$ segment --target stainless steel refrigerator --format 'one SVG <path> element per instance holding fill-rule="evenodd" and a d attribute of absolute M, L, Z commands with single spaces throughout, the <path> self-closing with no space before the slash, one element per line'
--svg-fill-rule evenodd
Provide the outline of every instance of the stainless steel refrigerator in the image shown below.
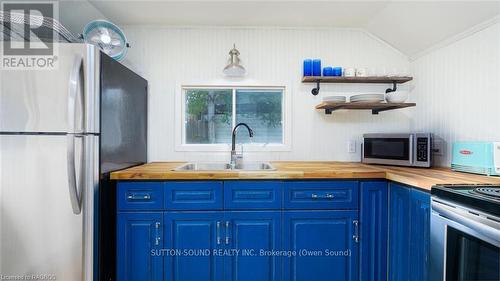
<path fill-rule="evenodd" d="M 0 70 L 0 275 L 4 277 L 17 276 L 40 276 L 39 280 L 62 280 L 66 281 L 110 279 L 113 273 L 100 271 L 112 271 L 114 252 L 113 206 L 112 185 L 109 180 L 109 172 L 147 162 L 147 81 L 126 67 L 110 58 L 91 45 L 83 44 L 58 44 L 58 66 L 52 70 Z"/>

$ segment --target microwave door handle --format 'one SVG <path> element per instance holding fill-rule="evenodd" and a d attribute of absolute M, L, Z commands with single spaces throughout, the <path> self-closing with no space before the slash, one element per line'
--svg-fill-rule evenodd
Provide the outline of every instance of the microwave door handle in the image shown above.
<path fill-rule="evenodd" d="M 414 145 L 415 141 L 414 140 L 414 135 L 410 135 L 409 140 L 409 161 L 412 166 L 414 163 L 414 155 L 416 152 L 416 147 Z"/>
<path fill-rule="evenodd" d="M 82 91 L 79 91 L 81 81 L 80 72 L 83 62 L 82 56 L 76 56 L 71 71 L 69 79 L 68 96 L 68 123 L 67 146 L 67 165 L 68 181 L 70 200 L 74 214 L 81 214 L 81 188 L 78 188 L 75 160 L 75 138 L 80 136 L 76 135 L 76 130 L 75 125 L 76 119 L 77 94 L 82 94 Z M 80 169 L 80 179 L 82 179 L 82 172 L 84 160 L 83 158 L 84 153 L 82 153 Z"/>

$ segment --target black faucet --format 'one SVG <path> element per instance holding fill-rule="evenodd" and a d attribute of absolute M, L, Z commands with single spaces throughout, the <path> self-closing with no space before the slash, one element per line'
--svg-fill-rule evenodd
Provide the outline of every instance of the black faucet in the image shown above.
<path fill-rule="evenodd" d="M 235 142 L 237 130 L 240 126 L 243 126 L 247 128 L 249 135 L 250 138 L 254 137 L 253 136 L 253 130 L 245 123 L 239 123 L 233 128 L 232 135 L 232 142 L 231 157 L 231 161 L 230 163 L 232 168 L 234 168 L 236 164 L 237 159 L 242 157 L 242 155 L 237 155 L 235 149 Z"/>

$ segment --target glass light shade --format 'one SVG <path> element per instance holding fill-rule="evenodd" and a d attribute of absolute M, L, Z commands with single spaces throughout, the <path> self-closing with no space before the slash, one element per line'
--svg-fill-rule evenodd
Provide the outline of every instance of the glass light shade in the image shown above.
<path fill-rule="evenodd" d="M 245 75 L 246 73 L 246 71 L 244 67 L 238 64 L 233 64 L 231 63 L 224 68 L 223 73 L 228 76 L 235 77 L 240 77 Z"/>

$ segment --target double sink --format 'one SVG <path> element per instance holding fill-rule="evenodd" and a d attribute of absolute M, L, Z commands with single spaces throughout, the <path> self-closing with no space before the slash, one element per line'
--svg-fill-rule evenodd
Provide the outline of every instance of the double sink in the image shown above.
<path fill-rule="evenodd" d="M 267 162 L 244 162 L 236 163 L 233 168 L 232 164 L 221 162 L 194 162 L 192 163 L 187 163 L 178 167 L 173 170 L 176 171 L 273 171 L 277 169 L 271 164 Z"/>
<path fill-rule="evenodd" d="M 187 163 L 178 167 L 172 170 L 177 171 L 270 171 L 277 170 L 270 163 L 266 162 L 248 162 L 242 161 L 243 155 L 237 153 L 235 148 L 236 140 L 236 134 L 239 127 L 245 127 L 248 131 L 250 139 L 254 134 L 252 129 L 245 123 L 239 123 L 232 129 L 231 157 L 231 163 L 217 162 L 195 162 Z"/>

